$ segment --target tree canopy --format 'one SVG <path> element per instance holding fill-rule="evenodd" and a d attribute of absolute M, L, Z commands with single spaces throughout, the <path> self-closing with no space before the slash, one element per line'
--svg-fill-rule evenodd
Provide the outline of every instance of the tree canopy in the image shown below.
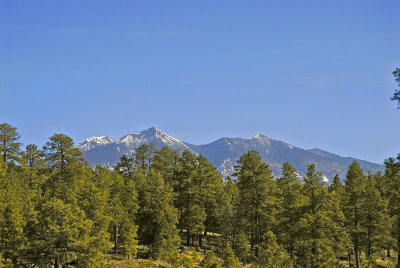
<path fill-rule="evenodd" d="M 400 264 L 400 190 L 400 157 L 385 160 L 385 172 L 375 174 L 365 173 L 357 162 L 350 163 L 344 182 L 337 175 L 328 186 L 315 164 L 308 164 L 305 178 L 300 178 L 290 162 L 282 163 L 282 174 L 273 174 L 268 164 L 263 162 L 258 151 L 248 151 L 239 158 L 232 177 L 223 177 L 205 157 L 188 151 L 178 152 L 167 147 L 157 148 L 153 144 L 140 146 L 130 155 L 123 155 L 113 169 L 100 166 L 90 167 L 74 144 L 71 138 L 63 134 L 53 134 L 42 150 L 30 143 L 22 152 L 17 129 L 5 123 L 0 125 L 1 152 L 0 163 L 0 267 L 156 267 L 160 262 L 170 267 L 320 267 L 365 267 L 383 259 L 388 262 Z M 388 258 L 395 249 L 398 253 Z"/>
<path fill-rule="evenodd" d="M 400 89 L 395 89 L 393 96 L 391 99 L 392 100 L 397 101 L 398 105 L 398 109 L 400 109 Z M 397 82 L 399 87 L 400 87 L 400 69 L 398 68 L 397 67 L 395 71 L 393 71 L 394 78 L 395 76 L 395 81 Z"/>

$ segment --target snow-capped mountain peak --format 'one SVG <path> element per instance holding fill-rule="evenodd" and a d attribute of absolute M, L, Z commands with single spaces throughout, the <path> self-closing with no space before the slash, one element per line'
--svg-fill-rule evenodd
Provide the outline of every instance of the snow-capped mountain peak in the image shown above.
<path fill-rule="evenodd" d="M 258 143 L 262 145 L 270 146 L 271 142 L 272 139 L 271 139 L 266 136 L 259 134 L 256 135 L 249 139 L 250 141 Z"/>
<path fill-rule="evenodd" d="M 251 139 L 269 139 L 269 138 L 261 134 L 256 134 L 256 135 L 250 138 Z"/>
<path fill-rule="evenodd" d="M 88 161 L 92 165 L 114 166 L 119 160 L 122 155 L 127 155 L 131 156 L 140 145 L 153 143 L 157 149 L 167 146 L 172 149 L 181 152 L 188 150 L 196 155 L 203 155 L 225 176 L 232 174 L 234 165 L 241 155 L 251 150 L 258 151 L 263 161 L 269 164 L 274 176 L 280 176 L 282 163 L 289 161 L 293 164 L 300 176 L 305 176 L 308 163 L 315 163 L 318 169 L 323 172 L 326 178 L 332 178 L 336 174 L 344 178 L 347 167 L 355 158 L 343 157 L 318 149 L 306 150 L 296 147 L 284 142 L 259 134 L 247 139 L 239 138 L 222 138 L 208 144 L 199 145 L 195 145 L 181 141 L 169 135 L 154 127 L 151 127 L 145 130 L 129 134 L 115 141 L 105 136 L 99 137 L 91 137 L 77 144 L 76 147 L 82 151 L 84 156 Z M 376 172 L 383 169 L 383 166 L 365 161 L 358 160 L 363 169 L 367 171 Z"/>
<path fill-rule="evenodd" d="M 143 131 L 133 133 L 127 135 L 116 141 L 117 144 L 124 144 L 128 147 L 137 147 L 141 144 L 148 144 L 153 143 L 157 146 L 157 145 L 168 146 L 173 148 L 176 147 L 182 147 L 186 149 L 190 150 L 190 148 L 186 146 L 183 142 L 169 135 L 154 127 L 151 127 Z"/>
<path fill-rule="evenodd" d="M 115 141 L 106 136 L 102 136 L 96 137 L 98 136 L 93 136 L 89 138 L 82 141 L 77 144 L 75 146 L 83 152 L 93 149 L 95 147 L 112 143 Z"/>
<path fill-rule="evenodd" d="M 95 153 L 93 152 L 99 150 L 103 151 L 107 151 L 109 155 L 112 154 L 120 155 L 124 154 L 129 155 L 135 152 L 136 148 L 143 144 L 149 144 L 153 143 L 157 149 L 167 146 L 174 150 L 182 151 L 187 150 L 194 152 L 190 147 L 183 142 L 169 135 L 154 127 L 151 127 L 147 129 L 142 131 L 136 132 L 126 135 L 119 139 L 114 141 L 107 137 L 92 137 L 85 140 L 77 144 L 76 147 L 82 151 L 87 157 L 87 153 L 90 155 Z M 113 165 L 119 158 L 114 159 L 113 157 L 112 161 L 107 161 L 106 165 L 107 164 Z M 108 148 L 99 148 L 106 144 Z"/>

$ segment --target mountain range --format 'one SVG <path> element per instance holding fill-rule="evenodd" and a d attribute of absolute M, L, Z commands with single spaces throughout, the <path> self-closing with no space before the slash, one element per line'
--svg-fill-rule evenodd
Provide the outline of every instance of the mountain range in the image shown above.
<path fill-rule="evenodd" d="M 240 156 L 250 150 L 254 150 L 259 152 L 263 161 L 269 165 L 272 171 L 275 176 L 280 176 L 282 163 L 289 161 L 296 169 L 300 177 L 305 176 L 308 162 L 316 164 L 316 168 L 323 173 L 325 182 L 331 180 L 337 173 L 342 180 L 344 180 L 347 168 L 352 161 L 357 160 L 364 172 L 369 172 L 375 173 L 384 169 L 383 165 L 370 162 L 349 157 L 342 157 L 332 153 L 319 149 L 302 149 L 291 145 L 287 143 L 258 134 L 248 139 L 240 138 L 221 138 L 211 143 L 202 145 L 196 145 L 181 141 L 169 135 L 154 127 L 146 129 L 146 130 L 129 134 L 117 140 L 104 136 L 88 138 L 76 144 L 76 147 L 82 151 L 83 155 L 92 166 L 100 165 L 112 167 L 117 163 L 122 155 L 131 155 L 139 145 L 153 143 L 157 149 L 167 146 L 174 150 L 183 151 L 188 150 L 196 155 L 201 154 L 207 158 L 217 169 L 223 176 L 231 175 L 233 171 L 233 167 Z"/>

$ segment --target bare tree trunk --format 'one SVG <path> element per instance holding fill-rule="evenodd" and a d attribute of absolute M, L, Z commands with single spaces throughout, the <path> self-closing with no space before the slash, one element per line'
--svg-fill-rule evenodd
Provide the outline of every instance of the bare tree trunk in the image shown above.
<path fill-rule="evenodd" d="M 397 252 L 397 266 L 395 267 L 400 268 L 400 216 L 399 214 L 397 221 L 397 243 L 398 247 Z"/>
<path fill-rule="evenodd" d="M 117 255 L 118 249 L 118 237 L 119 233 L 118 226 L 119 225 L 115 224 L 114 231 L 114 254 Z"/>
<path fill-rule="evenodd" d="M 188 229 L 187 232 L 187 239 L 186 243 L 189 247 L 190 243 L 190 233 Z"/>
<path fill-rule="evenodd" d="M 197 236 L 199 236 L 199 247 L 202 247 L 202 237 L 203 235 L 201 233 Z"/>
<path fill-rule="evenodd" d="M 354 217 L 355 231 L 356 233 L 354 249 L 355 249 L 355 256 L 356 268 L 359 268 L 359 252 L 358 243 L 359 245 L 358 236 L 358 225 L 357 212 L 357 208 L 355 205 L 354 210 Z"/>
<path fill-rule="evenodd" d="M 54 268 L 59 268 L 59 258 L 58 255 L 55 259 Z"/>

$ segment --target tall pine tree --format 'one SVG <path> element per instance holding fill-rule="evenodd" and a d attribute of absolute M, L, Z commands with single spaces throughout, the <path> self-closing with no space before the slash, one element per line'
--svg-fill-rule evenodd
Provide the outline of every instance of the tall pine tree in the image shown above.
<path fill-rule="evenodd" d="M 351 237 L 352 242 L 354 250 L 355 258 L 355 266 L 358 268 L 360 265 L 360 245 L 362 233 L 362 224 L 364 220 L 363 215 L 361 208 L 362 203 L 366 185 L 366 177 L 358 163 L 355 160 L 349 167 L 346 176 L 344 192 L 344 196 L 343 209 L 346 219 L 346 225 Z"/>
<path fill-rule="evenodd" d="M 294 258 L 294 254 L 299 235 L 299 222 L 302 215 L 302 209 L 304 201 L 301 191 L 302 184 L 297 179 L 297 173 L 293 166 L 288 162 L 282 164 L 282 176 L 277 179 L 277 183 L 279 191 L 280 201 L 280 205 L 277 218 L 279 219 L 277 231 L 279 241 L 281 242 L 289 253 L 291 258 Z"/>
<path fill-rule="evenodd" d="M 258 257 L 260 244 L 264 242 L 264 237 L 265 233 L 273 228 L 275 224 L 275 218 L 277 207 L 277 202 L 276 193 L 277 189 L 275 181 L 272 178 L 272 173 L 267 164 L 262 161 L 258 152 L 254 151 L 250 151 L 240 157 L 235 168 L 235 175 L 238 181 L 237 185 L 239 190 L 239 195 L 238 210 L 239 216 L 242 220 L 242 229 L 250 239 L 251 249 L 255 256 Z"/>

